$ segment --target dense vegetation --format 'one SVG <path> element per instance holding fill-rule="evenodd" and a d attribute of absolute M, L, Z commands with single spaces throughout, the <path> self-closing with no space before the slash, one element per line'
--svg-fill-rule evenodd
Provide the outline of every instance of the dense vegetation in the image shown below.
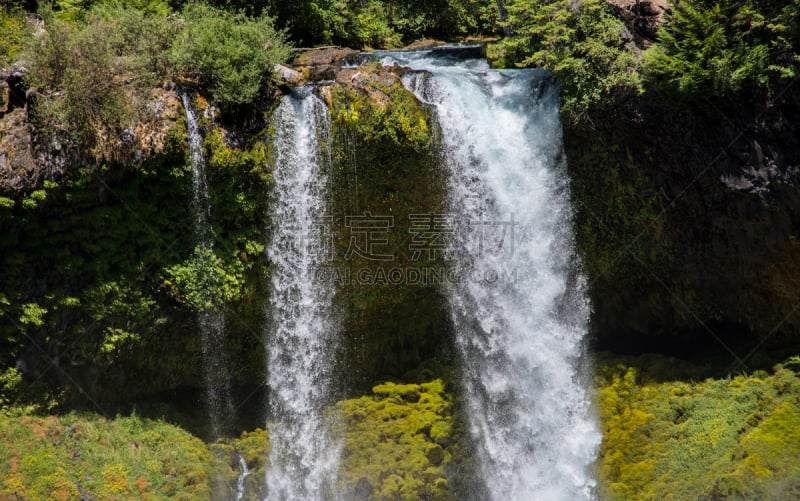
<path fill-rule="evenodd" d="M 58 11 L 43 11 L 47 31 L 31 41 L 20 57 L 30 65 L 29 84 L 39 91 L 33 117 L 39 131 L 63 137 L 87 151 L 93 149 L 105 131 L 118 132 L 146 119 L 147 91 L 165 82 L 176 81 L 208 89 L 217 104 L 224 108 L 251 102 L 270 89 L 273 65 L 288 58 L 288 48 L 283 33 L 275 29 L 271 18 L 264 16 L 253 18 L 193 2 L 186 4 L 179 17 L 169 15 L 172 9 L 165 3 L 153 0 L 137 8 L 136 3 L 112 0 L 96 3 L 85 11 L 65 1 Z"/>
<path fill-rule="evenodd" d="M 59 56 L 70 56 L 65 67 L 93 66 L 85 69 L 102 69 L 96 79 L 125 73 L 146 86 L 145 74 L 163 79 L 189 77 L 211 89 L 221 104 L 250 102 L 266 86 L 271 63 L 286 57 L 283 33 L 273 27 L 286 27 L 293 42 L 299 45 L 337 44 L 359 48 L 395 48 L 424 37 L 455 39 L 471 36 L 505 37 L 490 51 L 500 66 L 540 66 L 554 71 L 561 81 L 565 113 L 577 119 L 589 108 L 606 106 L 647 89 L 665 89 L 685 93 L 701 91 L 719 95 L 765 92 L 797 76 L 800 7 L 796 1 L 758 2 L 751 0 L 693 0 L 679 2 L 666 13 L 666 21 L 653 48 L 636 46 L 632 32 L 605 0 L 489 1 L 485 0 L 387 1 L 322 0 L 245 2 L 218 0 L 215 8 L 193 2 L 154 0 L 57 0 L 54 5 L 53 30 L 44 39 L 45 48 L 52 37 L 69 37 L 58 44 L 67 46 Z M 9 36 L 0 41 L 0 63 L 17 55 L 26 31 L 17 14 L 18 1 L 3 8 L 0 20 Z M 80 56 L 81 38 L 102 41 L 96 56 L 85 62 Z M 106 64 L 113 54 L 135 54 L 122 68 Z M 93 89 L 107 91 L 105 106 L 112 108 L 118 85 L 102 89 L 95 82 Z M 79 80 L 62 82 L 77 85 L 88 84 L 85 70 L 74 75 Z M 73 33 L 65 33 L 60 23 L 70 23 Z M 169 15 L 179 11 L 186 22 Z M 245 24 L 246 15 L 258 16 Z M 255 47 L 269 49 L 250 52 Z"/>
<path fill-rule="evenodd" d="M 763 2 L 732 0 L 713 2 L 707 1 L 679 2 L 668 14 L 667 23 L 659 34 L 659 43 L 647 55 L 646 70 L 654 81 L 661 80 L 683 92 L 701 91 L 721 95 L 740 94 L 744 92 L 763 92 L 798 76 L 798 63 L 800 59 L 800 39 L 797 34 L 800 23 L 800 4 L 796 2 Z"/>
<path fill-rule="evenodd" d="M 800 364 L 796 356 L 771 372 L 681 383 L 685 378 L 702 378 L 704 368 L 667 358 L 651 356 L 635 359 L 603 358 L 596 377 L 601 425 L 605 436 L 598 465 L 603 499 L 793 499 L 800 495 L 797 430 L 800 425 Z M 158 499 L 194 499 L 211 496 L 230 496 L 238 474 L 237 453 L 245 459 L 252 474 L 246 479 L 245 499 L 263 499 L 262 481 L 269 442 L 266 432 L 260 429 L 208 445 L 167 422 L 131 416 L 110 420 L 88 413 L 46 417 L 0 410 L 0 492 L 15 492 L 30 500 L 73 499 L 83 493 L 99 497 Z M 370 394 L 335 404 L 344 435 L 340 480 L 342 491 L 372 499 L 461 499 L 474 493 L 465 481 L 472 467 L 464 438 L 465 431 L 455 412 L 453 391 L 438 379 L 417 384 L 381 383 Z"/>

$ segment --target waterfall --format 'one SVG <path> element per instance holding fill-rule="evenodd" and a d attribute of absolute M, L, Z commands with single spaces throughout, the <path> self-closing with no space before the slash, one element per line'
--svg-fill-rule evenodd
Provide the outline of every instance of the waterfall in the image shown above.
<path fill-rule="evenodd" d="M 459 279 L 450 284 L 448 294 L 464 369 L 464 384 L 471 431 L 477 450 L 481 479 L 492 500 L 531 500 L 591 499 L 595 492 L 591 468 L 602 436 L 592 416 L 590 400 L 580 369 L 589 308 L 573 247 L 557 92 L 543 73 L 532 70 L 490 70 L 484 60 L 473 59 L 457 61 L 421 51 L 384 54 L 383 64 L 401 64 L 417 70 L 404 76 L 404 84 L 432 109 L 441 129 L 443 160 L 449 172 L 449 209 L 455 235 L 449 243 L 449 258 Z"/>
<path fill-rule="evenodd" d="M 230 379 L 225 351 L 225 315 L 220 305 L 215 305 L 215 287 L 217 271 L 213 265 L 214 247 L 214 236 L 211 224 L 211 209 L 208 180 L 206 174 L 206 162 L 202 149 L 202 138 L 189 96 L 184 92 L 182 99 L 186 114 L 193 187 L 193 205 L 194 229 L 196 244 L 194 259 L 198 274 L 197 279 L 201 292 L 201 302 L 198 316 L 201 338 L 203 372 L 207 411 L 213 439 L 226 433 L 230 418 L 234 415 L 234 408 L 231 396 Z"/>
<path fill-rule="evenodd" d="M 272 207 L 273 228 L 268 247 L 271 264 L 271 294 L 269 304 L 269 325 L 267 353 L 270 415 L 269 433 L 271 446 L 267 476 L 268 499 L 285 501 L 298 500 L 318 500 L 332 498 L 338 463 L 338 445 L 329 438 L 324 411 L 328 399 L 335 342 L 334 334 L 336 327 L 331 317 L 332 290 L 330 285 L 314 283 L 314 267 L 318 264 L 321 239 L 320 229 L 325 213 L 323 192 L 330 163 L 330 118 L 326 105 L 306 88 L 298 88 L 284 98 L 273 116 L 276 161 Z"/>
<path fill-rule="evenodd" d="M 242 456 L 238 456 L 238 462 L 241 469 L 241 472 L 237 478 L 237 483 L 236 490 L 235 501 L 242 501 L 245 491 L 246 483 L 245 485 L 245 480 L 251 473 L 248 468 L 246 460 Z"/>

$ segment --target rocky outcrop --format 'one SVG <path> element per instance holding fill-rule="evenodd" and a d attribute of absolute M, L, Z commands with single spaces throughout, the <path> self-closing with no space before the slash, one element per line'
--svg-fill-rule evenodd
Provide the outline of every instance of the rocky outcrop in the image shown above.
<path fill-rule="evenodd" d="M 39 183 L 45 174 L 36 161 L 33 152 L 33 145 L 30 127 L 27 118 L 27 113 L 22 109 L 17 109 L 0 117 L 0 194 L 13 194 L 24 190 Z"/>
<path fill-rule="evenodd" d="M 7 69 L 0 69 L 0 119 L 6 113 L 10 112 L 16 108 L 24 107 L 26 103 L 26 89 L 24 84 L 24 80 L 28 72 L 24 65 L 18 63 Z"/>
<path fill-rule="evenodd" d="M 107 164 L 136 168 L 149 159 L 163 152 L 172 134 L 182 129 L 183 112 L 180 98 L 174 90 L 154 89 L 147 95 L 131 97 L 136 106 L 145 110 L 137 122 L 122 130 L 96 130 L 97 146 L 91 151 L 80 151 L 65 138 L 58 134 L 47 137 L 37 133 L 30 121 L 28 110 L 36 92 L 25 90 L 23 72 L 16 70 L 0 74 L 6 80 L 0 80 L 0 97 L 9 96 L 7 100 L 0 99 L 0 109 L 5 102 L 5 112 L 0 113 L 0 194 L 12 195 L 30 191 L 44 180 L 59 181 L 79 166 Z"/>
<path fill-rule="evenodd" d="M 183 126 L 184 112 L 180 97 L 176 91 L 168 87 L 152 89 L 146 96 L 134 96 L 130 98 L 145 110 L 137 122 L 122 130 L 103 130 L 98 132 L 100 146 L 93 152 L 95 163 L 106 162 L 136 168 L 145 161 L 163 152 L 173 131 L 184 134 Z"/>
<path fill-rule="evenodd" d="M 283 85 L 292 86 L 299 86 L 305 84 L 305 76 L 301 73 L 293 69 L 283 65 L 277 64 L 274 69 L 276 74 L 280 79 Z"/>
<path fill-rule="evenodd" d="M 334 47 L 325 47 L 325 48 L 305 50 L 297 55 L 292 62 L 292 65 L 299 68 L 302 73 L 310 80 L 330 80 L 334 79 L 338 69 L 347 64 L 354 58 L 359 58 L 360 52 L 348 48 Z"/>

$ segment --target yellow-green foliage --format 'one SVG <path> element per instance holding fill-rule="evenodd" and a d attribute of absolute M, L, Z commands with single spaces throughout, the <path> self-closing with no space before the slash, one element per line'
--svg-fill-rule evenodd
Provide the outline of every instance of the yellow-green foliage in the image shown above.
<path fill-rule="evenodd" d="M 269 160 L 267 147 L 263 142 L 257 141 L 250 149 L 244 150 L 226 147 L 221 130 L 216 128 L 208 132 L 204 139 L 204 146 L 208 155 L 209 166 L 214 169 L 218 169 L 228 174 L 249 174 L 255 176 L 266 184 L 272 183 L 272 177 L 267 171 L 268 160 Z"/>
<path fill-rule="evenodd" d="M 202 441 L 181 429 L 163 422 L 130 417 L 121 417 L 110 421 L 95 415 L 70 414 L 59 417 L 37 417 L 2 411 L 0 417 L 0 493 L 15 494 L 27 500 L 69 500 L 79 498 L 82 490 L 94 499 L 208 499 L 211 492 L 227 486 L 227 482 L 215 486 L 213 471 L 220 468 L 227 478 L 236 478 L 227 461 L 216 459 Z"/>
<path fill-rule="evenodd" d="M 12 12 L 8 12 L 0 6 L 0 33 L 3 33 L 0 37 L 0 68 L 8 65 L 13 62 L 23 46 L 25 39 L 29 33 L 24 17 L 20 13 Z"/>
<path fill-rule="evenodd" d="M 421 384 L 403 384 L 387 383 L 374 386 L 372 395 L 340 402 L 336 405 L 344 428 L 344 445 L 342 453 L 341 481 L 346 492 L 353 492 L 359 482 L 369 482 L 373 489 L 369 500 L 398 499 L 450 499 L 445 471 L 450 460 L 451 430 L 453 423 L 450 400 L 440 379 Z"/>
<path fill-rule="evenodd" d="M 800 379 L 797 373 L 780 364 L 772 375 L 762 372 L 726 379 L 709 379 L 698 383 L 676 382 L 658 383 L 640 380 L 637 370 L 623 365 L 602 367 L 599 373 L 599 407 L 604 435 L 600 453 L 599 474 L 604 497 L 608 499 L 687 499 L 710 498 L 743 499 L 796 499 L 800 494 Z"/>
<path fill-rule="evenodd" d="M 397 81 L 388 80 L 370 72 L 373 67 L 365 67 L 359 71 L 367 72 L 361 93 L 342 86 L 336 86 L 332 91 L 333 108 L 332 113 L 335 122 L 338 126 L 355 129 L 368 142 L 389 139 L 394 145 L 407 146 L 419 152 L 429 148 L 431 141 L 430 130 L 428 126 L 430 115 L 428 109 L 420 105 L 416 98 Z"/>

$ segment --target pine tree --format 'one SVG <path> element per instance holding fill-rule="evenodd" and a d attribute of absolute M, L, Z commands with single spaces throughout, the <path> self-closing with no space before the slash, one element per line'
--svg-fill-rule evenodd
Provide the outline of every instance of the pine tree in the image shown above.
<path fill-rule="evenodd" d="M 797 76 L 797 53 L 792 49 L 791 26 L 786 21 L 792 22 L 789 2 L 755 2 L 751 0 L 727 0 L 720 2 L 683 0 L 674 4 L 667 16 L 667 24 L 660 30 L 658 44 L 648 52 L 646 70 L 652 82 L 665 84 L 682 92 L 708 92 L 718 95 L 727 95 L 749 90 L 765 89 L 779 80 Z"/>

